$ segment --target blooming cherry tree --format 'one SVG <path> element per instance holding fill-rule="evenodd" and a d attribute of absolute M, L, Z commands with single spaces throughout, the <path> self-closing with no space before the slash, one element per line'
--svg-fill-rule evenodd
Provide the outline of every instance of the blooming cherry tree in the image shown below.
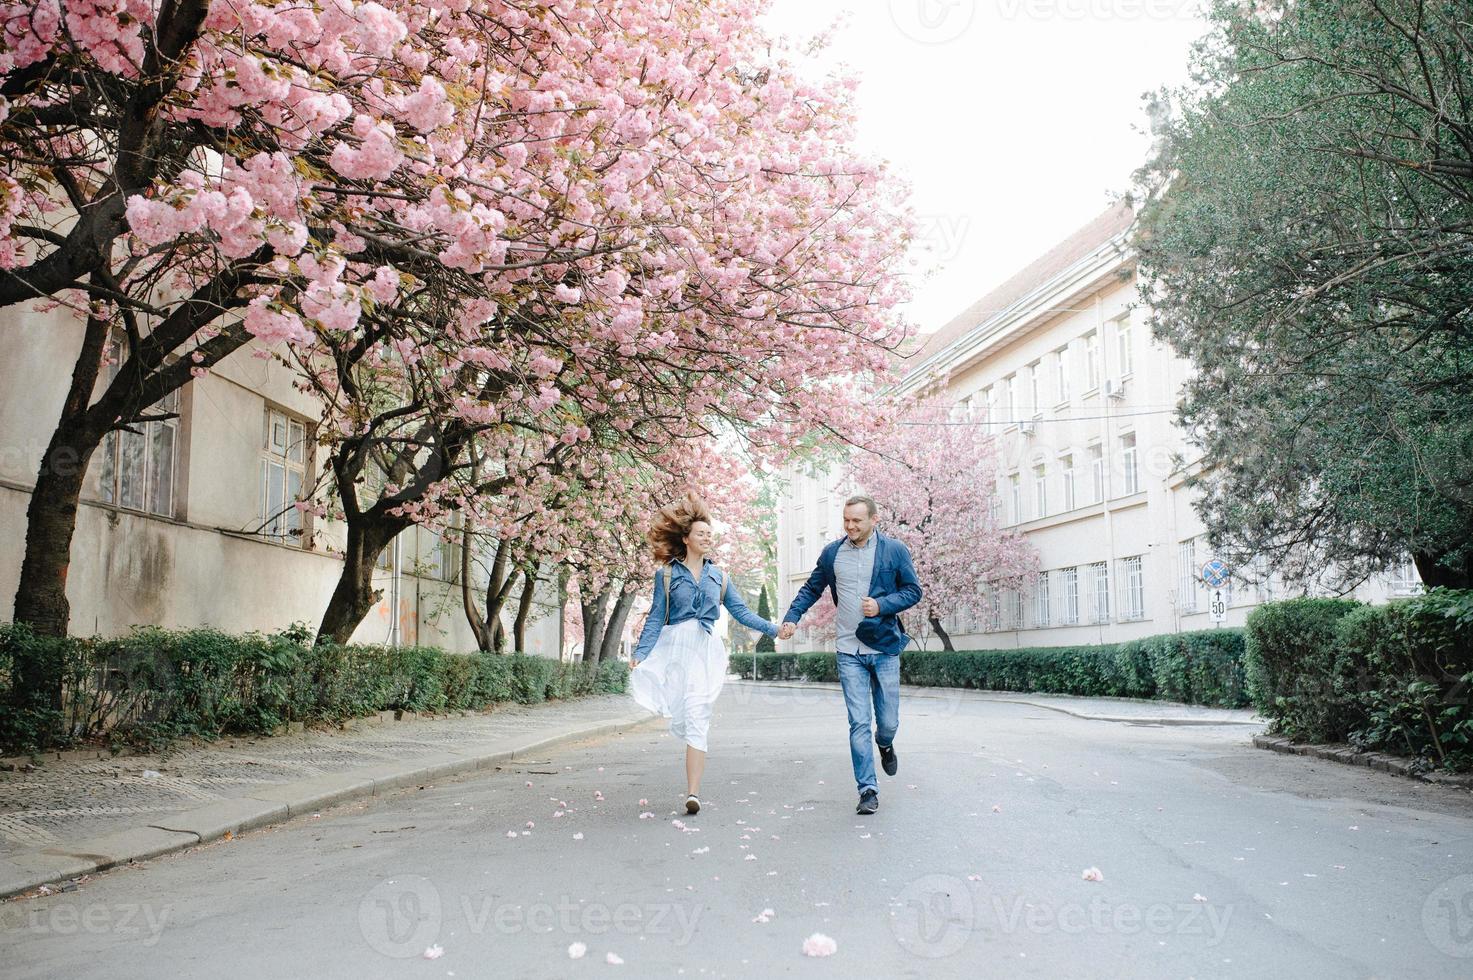
<path fill-rule="evenodd" d="M 948 651 L 954 648 L 941 620 L 961 607 L 974 607 L 988 590 L 1023 587 L 1038 566 L 1035 550 L 1017 533 L 998 526 L 990 505 L 997 483 L 997 443 L 982 427 L 949 418 L 949 405 L 937 398 L 902 406 L 892 424 L 870 441 L 853 463 L 853 481 L 876 499 L 885 533 L 893 534 L 909 547 L 923 591 L 922 607 L 926 621 Z"/>

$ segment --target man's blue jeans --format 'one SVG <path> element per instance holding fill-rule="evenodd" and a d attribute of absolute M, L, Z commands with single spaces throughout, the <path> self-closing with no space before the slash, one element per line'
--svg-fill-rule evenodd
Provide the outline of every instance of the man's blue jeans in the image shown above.
<path fill-rule="evenodd" d="M 876 744 L 886 748 L 892 744 L 898 727 L 899 675 L 899 656 L 883 654 L 859 654 L 837 653 L 837 664 L 848 715 L 850 734 L 851 758 L 859 793 L 877 789 L 872 738 Z"/>

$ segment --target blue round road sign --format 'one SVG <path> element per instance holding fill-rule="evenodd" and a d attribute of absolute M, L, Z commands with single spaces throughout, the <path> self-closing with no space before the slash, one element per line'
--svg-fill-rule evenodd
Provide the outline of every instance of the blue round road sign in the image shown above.
<path fill-rule="evenodd" d="M 1225 563 L 1219 559 L 1213 559 L 1202 565 L 1201 576 L 1204 582 L 1213 587 L 1220 587 L 1226 584 L 1230 576 L 1229 570 Z"/>

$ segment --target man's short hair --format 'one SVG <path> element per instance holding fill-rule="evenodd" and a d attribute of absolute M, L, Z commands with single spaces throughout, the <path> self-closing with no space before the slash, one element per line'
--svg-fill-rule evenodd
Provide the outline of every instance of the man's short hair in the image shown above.
<path fill-rule="evenodd" d="M 863 504 L 866 508 L 868 515 L 873 518 L 877 515 L 877 505 L 873 498 L 867 495 L 853 495 L 847 499 L 845 503 L 845 509 L 852 505 Z"/>

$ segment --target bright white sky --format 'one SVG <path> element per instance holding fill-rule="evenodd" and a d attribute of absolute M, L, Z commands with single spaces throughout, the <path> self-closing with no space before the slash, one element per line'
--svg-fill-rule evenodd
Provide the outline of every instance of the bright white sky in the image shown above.
<path fill-rule="evenodd" d="M 928 333 L 1108 206 L 1111 192 L 1123 191 L 1149 147 L 1141 94 L 1185 81 L 1189 44 L 1205 30 L 1195 0 L 774 0 L 767 21 L 773 32 L 804 37 L 820 32 L 844 12 L 850 16 L 823 58 L 857 67 L 862 79 L 858 100 L 864 149 L 891 161 L 913 183 L 913 201 L 932 255 L 930 278 L 918 281 L 907 315 Z"/>

